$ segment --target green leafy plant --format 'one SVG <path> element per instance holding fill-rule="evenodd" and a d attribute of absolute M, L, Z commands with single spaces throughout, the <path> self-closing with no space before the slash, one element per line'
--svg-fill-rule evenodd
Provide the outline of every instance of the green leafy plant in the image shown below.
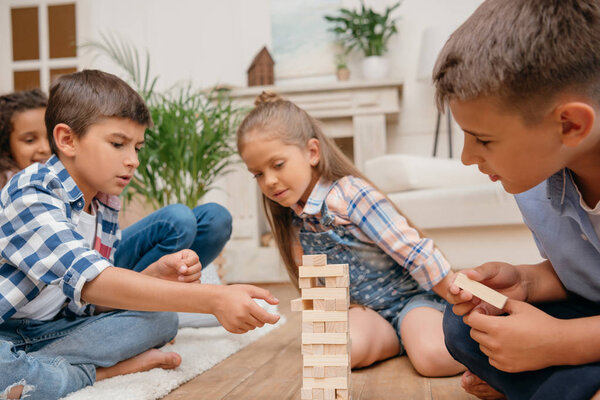
<path fill-rule="evenodd" d="M 124 71 L 130 84 L 140 93 L 145 100 L 151 113 L 154 125 L 146 130 L 144 147 L 139 154 L 139 166 L 131 182 L 123 194 L 128 202 L 135 195 L 141 195 L 156 209 L 172 203 L 182 203 L 191 208 L 195 207 L 208 190 L 212 189 L 216 178 L 225 172 L 234 161 L 233 155 L 237 152 L 234 145 L 234 135 L 244 110 L 233 105 L 228 90 L 216 89 L 205 91 L 193 89 L 190 83 L 172 88 L 164 92 L 155 91 L 158 77 L 150 77 L 150 58 L 147 51 L 144 62 L 140 61 L 139 53 L 131 44 L 104 34 L 101 41 L 87 44 L 86 46 L 111 59 Z"/>
<path fill-rule="evenodd" d="M 338 15 L 326 16 L 324 18 L 335 25 L 329 30 L 334 32 L 338 40 L 342 43 L 345 48 L 347 53 L 351 51 L 361 51 L 366 57 L 371 56 L 383 56 L 387 50 L 387 44 L 392 35 L 397 34 L 396 21 L 390 17 L 391 13 L 402 3 L 398 2 L 387 8 L 383 14 L 379 14 L 371 8 L 365 6 L 364 1 L 361 1 L 361 7 L 356 10 L 352 10 L 345 8 L 341 8 Z"/>
<path fill-rule="evenodd" d="M 344 53 L 340 53 L 335 55 L 335 59 L 336 67 L 337 70 L 343 69 L 347 69 L 348 67 L 347 63 L 346 54 Z"/>

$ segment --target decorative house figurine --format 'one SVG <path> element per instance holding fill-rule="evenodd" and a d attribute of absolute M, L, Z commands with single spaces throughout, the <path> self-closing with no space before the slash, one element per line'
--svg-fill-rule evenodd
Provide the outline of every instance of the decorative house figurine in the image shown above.
<path fill-rule="evenodd" d="M 248 86 L 273 85 L 274 83 L 274 61 L 266 47 L 263 47 L 253 60 L 247 72 L 248 76 Z"/>

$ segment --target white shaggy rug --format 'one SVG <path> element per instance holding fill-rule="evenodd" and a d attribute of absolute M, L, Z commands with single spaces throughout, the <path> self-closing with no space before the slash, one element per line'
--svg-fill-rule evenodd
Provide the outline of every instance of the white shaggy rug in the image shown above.
<path fill-rule="evenodd" d="M 176 388 L 217 364 L 252 342 L 285 323 L 283 315 L 276 325 L 266 325 L 262 328 L 240 335 L 230 333 L 221 327 L 199 328 L 183 328 L 179 330 L 175 344 L 165 346 L 162 350 L 178 352 L 182 357 L 182 363 L 177 369 L 173 370 L 154 369 L 150 371 L 119 376 L 97 382 L 94 385 L 73 393 L 63 399 L 68 400 L 152 400 L 161 398 Z M 270 312 L 276 313 L 276 306 L 267 305 L 266 309 Z"/>

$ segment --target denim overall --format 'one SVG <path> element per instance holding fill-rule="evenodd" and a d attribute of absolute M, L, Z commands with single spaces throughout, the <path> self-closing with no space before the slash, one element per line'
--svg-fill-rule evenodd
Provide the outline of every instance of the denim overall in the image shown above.
<path fill-rule="evenodd" d="M 299 237 L 304 254 L 326 254 L 328 264 L 349 264 L 350 285 L 349 289 L 351 302 L 371 308 L 387 320 L 395 329 L 401 344 L 400 329 L 402 320 L 409 311 L 415 308 L 424 306 L 443 311 L 447 303 L 433 292 L 424 290 L 419 285 L 405 268 L 401 266 L 378 246 L 360 241 L 343 226 L 335 225 L 334 218 L 324 201 L 322 206 L 320 224 L 332 228 L 323 232 L 310 232 L 301 227 Z M 402 345 L 400 353 L 404 353 Z"/>

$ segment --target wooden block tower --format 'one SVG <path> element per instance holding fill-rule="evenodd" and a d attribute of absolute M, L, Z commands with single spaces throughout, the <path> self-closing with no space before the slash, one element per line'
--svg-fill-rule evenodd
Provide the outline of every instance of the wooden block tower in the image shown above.
<path fill-rule="evenodd" d="M 292 311 L 302 311 L 303 385 L 301 391 L 301 400 L 350 400 L 350 341 L 348 319 L 349 297 L 349 272 L 347 264 L 337 264 L 327 265 L 326 255 L 304 255 L 302 261 L 303 265 L 299 267 L 299 285 L 302 297 L 292 300 Z"/>

